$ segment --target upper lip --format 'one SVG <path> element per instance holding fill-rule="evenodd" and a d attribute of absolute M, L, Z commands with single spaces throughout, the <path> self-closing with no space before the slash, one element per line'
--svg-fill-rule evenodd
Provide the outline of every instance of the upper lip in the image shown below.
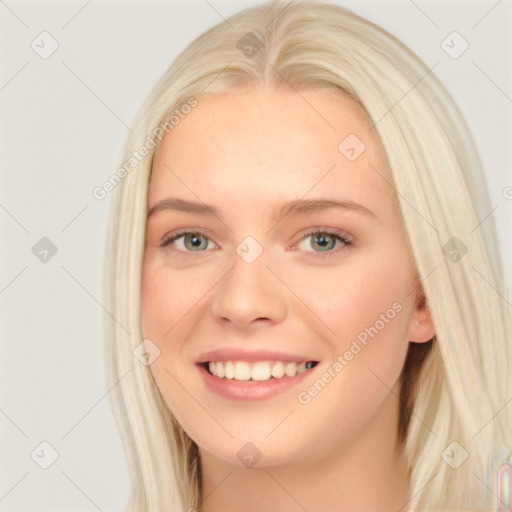
<path fill-rule="evenodd" d="M 199 364 L 215 361 L 244 361 L 251 362 L 275 360 L 275 361 L 298 362 L 318 361 L 317 359 L 294 353 L 288 353 L 272 350 L 252 350 L 239 348 L 221 347 L 204 352 L 200 355 L 196 361 Z"/>

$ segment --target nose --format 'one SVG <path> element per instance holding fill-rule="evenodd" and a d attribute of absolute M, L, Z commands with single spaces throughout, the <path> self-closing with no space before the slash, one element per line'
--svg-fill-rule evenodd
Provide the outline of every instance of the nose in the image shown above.
<path fill-rule="evenodd" d="M 267 266 L 267 259 L 264 251 L 252 264 L 247 262 L 236 253 L 233 262 L 233 267 L 214 289 L 214 296 L 211 303 L 211 311 L 215 317 L 225 323 L 229 322 L 234 326 L 241 328 L 263 324 L 273 325 L 283 321 L 286 316 L 288 307 L 285 286 Z"/>

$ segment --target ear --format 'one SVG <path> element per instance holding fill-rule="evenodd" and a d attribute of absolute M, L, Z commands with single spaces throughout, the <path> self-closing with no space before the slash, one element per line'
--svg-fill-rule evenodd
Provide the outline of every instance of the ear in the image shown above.
<path fill-rule="evenodd" d="M 408 341 L 416 343 L 423 343 L 431 340 L 435 335 L 435 331 L 423 290 L 420 290 L 417 294 L 415 300 L 414 309 L 411 317 L 407 334 Z"/>

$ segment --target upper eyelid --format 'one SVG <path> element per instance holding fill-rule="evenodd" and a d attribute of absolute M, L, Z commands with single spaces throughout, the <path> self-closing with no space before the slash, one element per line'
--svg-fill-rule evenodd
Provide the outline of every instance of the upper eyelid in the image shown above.
<path fill-rule="evenodd" d="M 198 234 L 207 238 L 211 241 L 218 247 L 219 245 L 210 235 L 200 229 L 189 229 L 181 231 L 174 232 L 164 235 L 159 245 L 162 246 L 168 242 L 174 241 L 186 235 L 191 234 Z"/>

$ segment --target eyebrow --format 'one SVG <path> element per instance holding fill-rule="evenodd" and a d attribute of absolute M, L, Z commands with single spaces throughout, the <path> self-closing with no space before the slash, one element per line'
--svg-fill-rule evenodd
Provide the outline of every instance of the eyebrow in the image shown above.
<path fill-rule="evenodd" d="M 279 220 L 288 215 L 310 213 L 334 208 L 359 213 L 370 217 L 377 218 L 377 215 L 371 210 L 362 204 L 349 200 L 319 199 L 300 199 L 286 202 L 282 205 L 280 209 L 274 209 L 271 220 Z M 147 217 L 148 218 L 158 211 L 171 210 L 197 214 L 205 216 L 215 216 L 221 219 L 224 218 L 222 214 L 216 207 L 200 202 L 190 201 L 174 198 L 167 198 L 155 204 L 149 211 Z"/>

